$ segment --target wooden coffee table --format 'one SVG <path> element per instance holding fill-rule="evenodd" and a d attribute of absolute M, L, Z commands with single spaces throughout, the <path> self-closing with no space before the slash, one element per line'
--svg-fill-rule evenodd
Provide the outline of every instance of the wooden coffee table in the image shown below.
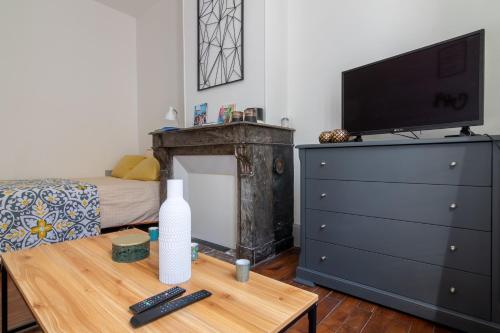
<path fill-rule="evenodd" d="M 213 293 L 210 297 L 137 329 L 132 328 L 129 322 L 131 315 L 128 309 L 130 305 L 172 287 L 158 281 L 158 248 L 156 242 L 151 242 L 151 257 L 134 263 L 116 263 L 111 260 L 111 240 L 120 235 L 143 232 L 135 229 L 130 229 L 97 237 L 44 246 L 2 255 L 2 286 L 6 286 L 7 273 L 11 276 L 41 328 L 46 332 L 177 332 L 279 332 L 285 330 L 307 313 L 309 318 L 309 331 L 315 333 L 317 295 L 252 272 L 248 283 L 240 283 L 234 279 L 234 266 L 214 258 L 201 254 L 192 267 L 192 278 L 181 286 L 187 290 L 185 295 L 204 288 Z M 4 289 L 2 293 L 2 332 L 7 332 L 7 293 Z"/>

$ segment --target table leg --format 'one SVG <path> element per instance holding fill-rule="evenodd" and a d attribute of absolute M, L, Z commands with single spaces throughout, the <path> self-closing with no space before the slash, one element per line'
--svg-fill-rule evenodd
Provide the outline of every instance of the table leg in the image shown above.
<path fill-rule="evenodd" d="M 317 319 L 317 304 L 315 304 L 309 309 L 308 313 L 309 329 L 309 333 L 316 333 Z"/>
<path fill-rule="evenodd" d="M 7 333 L 8 331 L 8 307 L 7 309 L 8 304 L 8 300 L 7 279 L 7 272 L 4 264 L 2 262 L 1 267 L 1 288 L 2 288 L 1 292 L 2 298 L 1 296 L 2 315 L 1 320 L 2 318 L 2 333 Z"/>

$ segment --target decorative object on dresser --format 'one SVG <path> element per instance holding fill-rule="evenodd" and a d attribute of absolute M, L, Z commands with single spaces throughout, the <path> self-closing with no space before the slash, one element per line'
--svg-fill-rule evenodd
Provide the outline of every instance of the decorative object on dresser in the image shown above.
<path fill-rule="evenodd" d="M 324 144 L 325 143 L 339 143 L 346 142 L 349 140 L 350 136 L 348 132 L 346 130 L 342 129 L 334 129 L 336 130 L 328 131 L 324 131 L 320 133 L 319 138 L 318 138 L 320 143 Z"/>
<path fill-rule="evenodd" d="M 221 0 L 197 0 L 198 4 L 198 91 L 239 81 L 244 80 L 243 45 L 243 23 L 244 19 L 243 10 L 243 0 L 235 0 L 231 1 Z"/>
<path fill-rule="evenodd" d="M 191 275 L 191 211 L 189 205 L 183 198 L 183 181 L 178 179 L 169 179 L 167 182 L 167 190 L 168 194 L 167 198 L 160 207 L 159 222 L 159 277 L 161 282 L 167 284 L 177 284 L 185 282 L 190 279 Z"/>
<path fill-rule="evenodd" d="M 320 143 L 324 144 L 325 143 L 331 143 L 332 141 L 333 134 L 332 131 L 325 131 L 321 132 L 318 139 Z"/>
<path fill-rule="evenodd" d="M 293 238 L 292 234 L 293 224 L 293 129 L 255 123 L 240 122 L 223 125 L 209 125 L 201 127 L 181 129 L 175 132 L 152 132 L 154 153 L 161 165 L 161 184 L 173 176 L 173 158 L 177 155 L 234 155 L 237 161 L 237 173 L 236 177 L 237 189 L 237 232 L 236 249 L 237 257 L 249 259 L 253 264 L 276 254 L 293 246 Z M 274 169 L 276 159 L 281 159 L 279 169 Z M 166 195 L 165 186 L 160 193 L 163 199 Z"/>
<path fill-rule="evenodd" d="M 343 129 L 336 129 L 332 131 L 331 130 L 332 135 L 331 140 L 330 142 L 334 143 L 338 143 L 347 142 L 349 139 L 350 137 L 349 132 Z"/>
<path fill-rule="evenodd" d="M 309 284 L 316 283 L 468 332 L 498 332 L 500 328 L 500 149 L 490 138 L 477 136 L 444 139 L 355 142 L 326 145 L 299 145 L 301 166 L 301 253 L 297 276 L 299 282 Z"/>

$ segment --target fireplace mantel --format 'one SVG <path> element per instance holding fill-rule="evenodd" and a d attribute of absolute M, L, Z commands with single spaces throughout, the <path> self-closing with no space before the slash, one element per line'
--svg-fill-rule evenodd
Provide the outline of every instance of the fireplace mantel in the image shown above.
<path fill-rule="evenodd" d="M 221 125 L 211 125 L 182 129 L 170 132 L 152 132 L 154 153 L 161 165 L 161 201 L 166 198 L 166 180 L 173 177 L 173 156 L 178 155 L 234 155 L 238 162 L 237 175 L 238 200 L 237 243 L 236 251 L 239 258 L 248 258 L 254 264 L 293 246 L 293 238 L 292 234 L 293 224 L 293 129 L 276 126 L 243 122 Z"/>

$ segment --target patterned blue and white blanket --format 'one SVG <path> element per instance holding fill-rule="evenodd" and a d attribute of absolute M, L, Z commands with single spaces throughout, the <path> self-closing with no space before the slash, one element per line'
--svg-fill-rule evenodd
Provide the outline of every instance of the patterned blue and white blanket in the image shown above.
<path fill-rule="evenodd" d="M 0 253 L 33 247 L 43 244 L 48 244 L 98 235 L 100 231 L 100 204 L 97 187 L 91 184 L 80 182 L 76 180 L 58 179 L 42 179 L 40 180 L 28 180 L 0 181 Z"/>

